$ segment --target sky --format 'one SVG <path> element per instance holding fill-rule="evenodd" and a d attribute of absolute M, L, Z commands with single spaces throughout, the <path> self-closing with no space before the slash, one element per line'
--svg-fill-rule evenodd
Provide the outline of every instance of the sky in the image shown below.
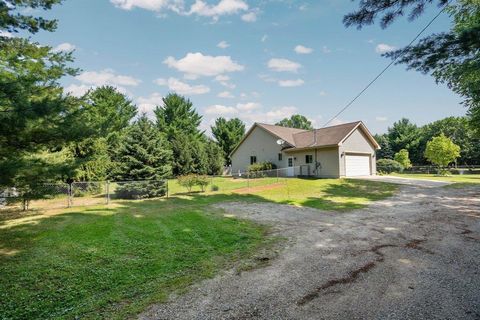
<path fill-rule="evenodd" d="M 339 0 L 305 1 L 271 0 L 67 0 L 45 15 L 59 20 L 58 28 L 54 33 L 39 32 L 32 39 L 64 51 L 74 50 L 74 66 L 82 69 L 78 76 L 65 78 L 62 83 L 68 92 L 79 96 L 90 88 L 109 84 L 128 95 L 141 111 L 152 116 L 154 107 L 162 104 L 161 98 L 170 92 L 176 92 L 189 98 L 203 118 L 202 128 L 207 131 L 217 117 L 240 117 L 248 126 L 255 122 L 274 123 L 295 113 L 304 114 L 317 127 L 321 127 L 332 117 L 391 61 L 380 54 L 407 45 L 439 10 L 432 5 L 423 16 L 413 22 L 401 19 L 383 31 L 378 25 L 366 27 L 360 30 L 342 25 L 342 16 L 356 9 L 359 1 Z M 420 125 L 449 116 L 465 115 L 465 109 L 460 103 L 461 99 L 450 91 L 445 85 L 437 85 L 432 77 L 413 71 L 407 71 L 404 64 L 392 67 L 344 113 L 330 124 L 362 120 L 373 133 L 382 133 L 398 119 L 405 117 Z M 424 34 L 448 30 L 451 22 L 447 14 L 442 14 Z"/>

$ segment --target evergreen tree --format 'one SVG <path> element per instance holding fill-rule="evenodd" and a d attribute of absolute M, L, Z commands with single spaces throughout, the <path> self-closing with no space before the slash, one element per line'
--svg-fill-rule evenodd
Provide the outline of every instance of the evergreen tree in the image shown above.
<path fill-rule="evenodd" d="M 378 135 L 380 134 L 375 134 L 374 139 L 379 143 L 380 147 L 380 148 L 376 153 L 377 159 L 393 159 L 394 153 L 391 147 L 390 142 L 387 135 L 386 134 Z"/>
<path fill-rule="evenodd" d="M 208 139 L 205 145 L 206 157 L 206 173 L 210 175 L 218 175 L 222 174 L 225 162 L 224 161 L 224 154 L 222 149 L 219 144 L 212 140 L 213 139 Z"/>
<path fill-rule="evenodd" d="M 245 134 L 245 125 L 241 119 L 235 118 L 228 120 L 222 117 L 215 119 L 215 124 L 211 128 L 212 133 L 221 148 L 222 148 L 225 161 L 226 165 L 231 163 L 230 154 L 240 141 Z"/>
<path fill-rule="evenodd" d="M 128 128 L 124 138 L 125 139 L 119 153 L 121 162 L 122 172 L 118 178 L 122 180 L 150 180 L 163 179 L 171 175 L 171 153 L 166 140 L 156 129 L 153 124 L 146 115 L 142 115 L 132 126 Z"/>
<path fill-rule="evenodd" d="M 156 118 L 156 125 L 160 131 L 166 134 L 168 141 L 172 141 L 176 134 L 185 134 L 199 137 L 201 134 L 200 130 L 198 129 L 201 122 L 202 118 L 195 110 L 191 101 L 182 96 L 172 93 L 163 98 L 163 106 L 158 106 L 154 111 Z"/>
<path fill-rule="evenodd" d="M 124 142 L 119 152 L 119 156 L 121 161 L 121 172 L 117 178 L 120 180 L 135 181 L 138 182 L 120 183 L 116 190 L 116 195 L 121 198 L 132 198 L 136 199 L 163 196 L 166 192 L 166 185 L 163 180 L 167 178 L 171 175 L 171 151 L 165 138 L 158 131 L 150 120 L 143 114 L 132 126 L 127 129 Z"/>
<path fill-rule="evenodd" d="M 401 120 L 394 123 L 392 127 L 388 128 L 387 136 L 392 150 L 395 154 L 396 153 L 403 149 L 407 150 L 414 161 L 414 163 L 418 163 L 423 156 L 421 152 L 418 148 L 420 137 L 419 128 L 409 120 L 403 117 Z"/>

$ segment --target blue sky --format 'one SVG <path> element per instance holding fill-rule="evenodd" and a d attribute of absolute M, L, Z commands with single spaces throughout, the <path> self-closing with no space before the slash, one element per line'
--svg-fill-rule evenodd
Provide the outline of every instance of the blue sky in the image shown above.
<path fill-rule="evenodd" d="M 360 30 L 343 27 L 342 16 L 355 9 L 357 4 L 346 0 L 303 1 L 271 0 L 258 1 L 240 0 L 66 0 L 63 5 L 55 7 L 48 15 L 59 19 L 59 29 L 53 33 L 42 32 L 32 38 L 61 50 L 75 49 L 75 65 L 83 70 L 78 77 L 64 79 L 65 88 L 75 94 L 81 94 L 90 87 L 109 84 L 128 94 L 141 110 L 150 113 L 156 104 L 161 104 L 161 97 L 174 90 L 190 98 L 199 112 L 204 116 L 203 128 L 207 128 L 217 116 L 242 118 L 249 126 L 253 121 L 273 123 L 293 113 L 305 114 L 319 128 L 367 84 L 390 61 L 380 56 L 381 52 L 406 45 L 437 12 L 437 8 L 431 7 L 424 16 L 412 23 L 399 21 L 385 30 L 373 25 Z M 432 78 L 406 69 L 401 65 L 392 68 L 334 123 L 363 120 L 374 133 L 384 132 L 394 121 L 406 116 L 416 123 L 422 124 L 451 115 L 464 115 L 466 110 L 460 104 L 460 99 L 444 86 L 435 84 Z M 427 30 L 427 34 L 448 29 L 450 24 L 449 16 L 443 15 Z"/>

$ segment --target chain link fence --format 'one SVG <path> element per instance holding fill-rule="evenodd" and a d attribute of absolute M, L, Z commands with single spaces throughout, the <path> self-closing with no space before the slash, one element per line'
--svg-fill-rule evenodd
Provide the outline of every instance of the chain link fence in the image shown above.
<path fill-rule="evenodd" d="M 58 209 L 80 206 L 88 206 L 105 205 L 115 201 L 130 200 L 137 200 L 172 196 L 191 195 L 196 193 L 209 194 L 221 193 L 246 194 L 256 194 L 264 192 L 273 192 L 288 198 L 288 182 L 289 178 L 297 176 L 302 172 L 301 167 L 289 167 L 287 168 L 258 171 L 245 171 L 226 176 L 200 176 L 203 183 L 186 187 L 180 184 L 178 179 L 134 181 L 89 181 L 68 183 L 48 183 L 42 184 L 27 192 L 13 188 L 9 188 L 0 192 L 0 208 L 31 209 L 39 210 Z"/>

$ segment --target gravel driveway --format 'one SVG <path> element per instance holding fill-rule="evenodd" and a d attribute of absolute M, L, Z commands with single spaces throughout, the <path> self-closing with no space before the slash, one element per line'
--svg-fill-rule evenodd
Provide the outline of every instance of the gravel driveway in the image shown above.
<path fill-rule="evenodd" d="M 280 253 L 266 266 L 238 274 L 231 271 L 196 285 L 190 292 L 179 297 L 173 297 L 169 303 L 155 305 L 141 315 L 140 319 L 480 319 L 480 188 L 459 189 L 451 188 L 430 188 L 405 185 L 395 197 L 373 204 L 369 208 L 347 213 L 324 212 L 313 209 L 271 204 L 223 203 L 220 207 L 230 214 L 272 225 L 277 234 L 287 238 Z"/>

